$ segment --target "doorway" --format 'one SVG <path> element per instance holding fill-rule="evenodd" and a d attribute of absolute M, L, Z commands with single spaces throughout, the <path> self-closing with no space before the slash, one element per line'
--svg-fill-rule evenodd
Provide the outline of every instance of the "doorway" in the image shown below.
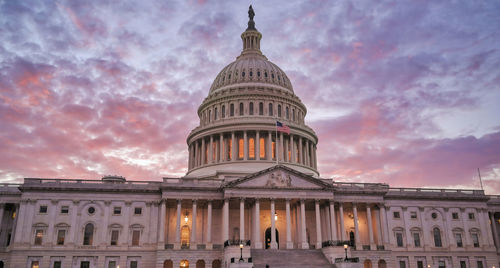
<path fill-rule="evenodd" d="M 266 229 L 265 234 L 265 249 L 267 249 L 271 247 L 271 227 L 270 227 Z M 276 240 L 277 246 L 279 250 L 279 233 L 277 228 L 275 228 Z"/>

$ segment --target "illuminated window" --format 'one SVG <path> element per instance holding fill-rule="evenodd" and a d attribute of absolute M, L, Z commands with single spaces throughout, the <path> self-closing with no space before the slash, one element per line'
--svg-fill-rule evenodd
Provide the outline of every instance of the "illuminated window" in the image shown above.
<path fill-rule="evenodd" d="M 272 159 L 275 159 L 276 157 L 276 146 L 275 141 L 272 141 Z"/>
<path fill-rule="evenodd" d="M 264 138 L 260 138 L 260 145 L 259 143 L 260 149 L 260 158 L 263 159 L 266 157 L 265 146 L 265 140 Z"/>
<path fill-rule="evenodd" d="M 241 138 L 239 138 L 238 143 L 238 157 L 239 159 L 243 159 L 244 157 L 244 140 Z"/>
<path fill-rule="evenodd" d="M 254 138 L 250 138 L 249 141 L 249 158 L 251 159 L 255 159 L 255 142 Z"/>
<path fill-rule="evenodd" d="M 269 103 L 269 116 L 273 116 L 273 104 L 271 103 Z"/>
<path fill-rule="evenodd" d="M 217 143 L 215 140 L 212 144 L 212 159 L 217 160 L 216 157 Z"/>
<path fill-rule="evenodd" d="M 39 268 L 39 261 L 32 261 L 31 264 L 31 268 Z"/>
<path fill-rule="evenodd" d="M 233 151 L 232 144 L 232 140 L 231 138 L 227 138 L 227 160 L 231 160 L 232 156 L 232 149 Z"/>
<path fill-rule="evenodd" d="M 64 245 L 65 237 L 65 235 L 66 231 L 64 230 L 58 230 L 57 237 L 57 245 Z"/>
<path fill-rule="evenodd" d="M 35 235 L 34 245 L 40 245 L 42 244 L 43 236 L 43 230 L 36 230 Z"/>

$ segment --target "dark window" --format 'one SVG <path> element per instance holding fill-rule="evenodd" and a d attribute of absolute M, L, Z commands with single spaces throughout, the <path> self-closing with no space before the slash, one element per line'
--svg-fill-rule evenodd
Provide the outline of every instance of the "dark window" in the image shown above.
<path fill-rule="evenodd" d="M 417 212 L 413 211 L 414 212 L 410 212 L 410 218 L 413 219 L 417 219 Z"/>
<path fill-rule="evenodd" d="M 95 212 L 95 208 L 93 207 L 89 207 L 88 210 L 89 215 L 90 214 L 94 214 Z"/>
<path fill-rule="evenodd" d="M 36 230 L 35 232 L 35 236 L 34 245 L 40 245 L 42 244 L 43 236 L 43 230 Z"/>
<path fill-rule="evenodd" d="M 417 268 L 424 268 L 423 261 L 417 261 Z"/>
<path fill-rule="evenodd" d="M 452 212 L 452 219 L 456 220 L 459 219 L 458 213 L 454 212 L 453 214 Z"/>
<path fill-rule="evenodd" d="M 90 262 L 88 261 L 81 261 L 80 268 L 90 268 Z"/>
<path fill-rule="evenodd" d="M 257 74 L 259 78 L 261 74 L 259 70 L 257 73 Z"/>
<path fill-rule="evenodd" d="M 234 116 L 234 104 L 230 104 L 230 116 Z"/>
<path fill-rule="evenodd" d="M 57 245 L 64 245 L 65 237 L 65 235 L 66 231 L 64 230 L 58 230 L 57 237 Z"/>
<path fill-rule="evenodd" d="M 108 268 L 116 268 L 116 261 L 109 261 L 108 266 Z"/>
<path fill-rule="evenodd" d="M 61 209 L 60 213 L 63 214 L 68 214 L 69 212 L 69 207 L 67 206 L 62 206 Z"/>
<path fill-rule="evenodd" d="M 132 234 L 132 244 L 133 246 L 137 246 L 139 245 L 140 231 L 138 230 L 134 230 Z"/>
<path fill-rule="evenodd" d="M 225 105 L 222 105 L 221 110 L 221 118 L 225 118 Z"/>
<path fill-rule="evenodd" d="M 217 120 L 218 113 L 218 109 L 219 108 L 215 107 L 214 116 L 214 120 Z"/>
<path fill-rule="evenodd" d="M 39 213 L 47 213 L 47 206 L 40 206 L 39 211 Z"/>
<path fill-rule="evenodd" d="M 438 264 L 438 268 L 446 268 L 446 263 L 443 261 L 439 261 Z"/>
<path fill-rule="evenodd" d="M 137 268 L 138 267 L 137 262 L 138 261 L 131 261 L 130 264 L 130 268 Z"/>
<path fill-rule="evenodd" d="M 253 102 L 250 102 L 249 105 L 249 114 L 252 115 L 253 115 L 254 110 L 254 106 Z"/>
<path fill-rule="evenodd" d="M 474 233 L 471 234 L 472 238 L 474 247 L 477 247 L 475 248 L 479 247 L 479 239 L 478 234 Z"/>
<path fill-rule="evenodd" d="M 468 213 L 468 216 L 469 220 L 474 220 L 475 218 L 475 217 L 474 213 Z"/>
<path fill-rule="evenodd" d="M 404 261 L 399 261 L 399 267 L 402 268 L 406 268 L 406 262 Z"/>
<path fill-rule="evenodd" d="M 440 230 L 440 229 L 436 227 L 436 228 L 433 229 L 434 242 L 436 247 L 442 247 L 441 237 Z"/>
<path fill-rule="evenodd" d="M 211 115 L 212 117 L 211 112 L 211 110 L 209 110 L 208 113 L 208 122 L 212 121 L 211 120 Z"/>
<path fill-rule="evenodd" d="M 266 79 L 268 76 L 267 72 L 264 72 L 266 73 L 264 74 Z"/>
<path fill-rule="evenodd" d="M 242 77 L 245 77 L 245 72 L 243 70 L 242 75 Z"/>
<path fill-rule="evenodd" d="M 273 116 L 273 104 L 271 103 L 269 103 L 269 116 Z"/>
<path fill-rule="evenodd" d="M 278 105 L 278 117 L 281 117 L 281 113 L 282 115 L 281 110 L 281 105 Z"/>
<path fill-rule="evenodd" d="M 263 111 L 264 113 L 263 108 L 263 104 L 261 101 L 259 104 L 259 115 L 263 115 Z"/>
<path fill-rule="evenodd" d="M 92 245 L 93 241 L 94 226 L 90 223 L 89 223 L 85 226 L 84 233 L 83 245 Z"/>
<path fill-rule="evenodd" d="M 121 207 L 114 207 L 113 210 L 113 215 L 120 215 L 121 213 Z"/>
<path fill-rule="evenodd" d="M 118 240 L 119 232 L 118 230 L 112 230 L 111 233 L 111 240 L 110 244 L 113 245 L 117 245 Z"/>
<path fill-rule="evenodd" d="M 435 219 L 437 218 L 437 214 L 436 213 L 432 213 L 431 216 L 434 220 Z"/>
<path fill-rule="evenodd" d="M 286 119 L 287 119 L 291 118 L 289 116 L 289 107 L 286 107 Z"/>
<path fill-rule="evenodd" d="M 253 72 L 251 70 L 249 74 L 250 76 L 251 78 L 253 76 Z"/>
<path fill-rule="evenodd" d="M 461 260 L 460 263 L 460 268 L 467 268 L 467 266 L 465 261 Z"/>
<path fill-rule="evenodd" d="M 403 247 L 403 238 L 402 233 L 396 233 L 397 246 L 399 247 Z"/>
<path fill-rule="evenodd" d="M 413 233 L 413 235 L 415 247 L 419 247 L 421 246 L 419 233 Z"/>
<path fill-rule="evenodd" d="M 398 212 L 393 212 L 393 217 L 399 219 L 400 217 L 400 213 Z"/>
<path fill-rule="evenodd" d="M 274 79 L 274 74 L 271 74 L 272 79 Z"/>
<path fill-rule="evenodd" d="M 457 245 L 457 247 L 463 247 L 462 236 L 460 233 L 455 233 L 455 237 Z"/>
<path fill-rule="evenodd" d="M 239 105 L 239 115 L 242 116 L 243 116 L 244 110 L 244 105 L 245 104 L 241 103 Z"/>
<path fill-rule="evenodd" d="M 483 263 L 482 261 L 478 260 L 477 263 L 477 268 L 484 268 Z"/>
<path fill-rule="evenodd" d="M 142 213 L 142 208 L 140 207 L 135 207 L 134 210 L 134 214 L 137 215 L 141 215 Z"/>
<path fill-rule="evenodd" d="M 61 261 L 55 261 L 53 265 L 53 268 L 61 268 Z"/>
<path fill-rule="evenodd" d="M 292 120 L 295 121 L 296 120 L 295 117 L 296 119 L 295 114 L 295 109 L 292 109 Z"/>

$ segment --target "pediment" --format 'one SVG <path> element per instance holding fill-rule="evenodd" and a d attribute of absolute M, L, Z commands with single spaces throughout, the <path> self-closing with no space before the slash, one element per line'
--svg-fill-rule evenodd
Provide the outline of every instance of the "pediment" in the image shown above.
<path fill-rule="evenodd" d="M 278 165 L 233 181 L 225 185 L 225 188 L 246 188 L 285 189 L 327 189 L 333 186 L 309 175 L 297 171 L 289 167 Z"/>

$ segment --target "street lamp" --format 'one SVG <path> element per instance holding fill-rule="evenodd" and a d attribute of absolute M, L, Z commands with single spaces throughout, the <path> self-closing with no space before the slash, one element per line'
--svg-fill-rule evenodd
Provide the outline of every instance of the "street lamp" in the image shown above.
<path fill-rule="evenodd" d="M 345 261 L 349 260 L 348 259 L 347 254 L 348 245 L 346 244 L 344 244 L 345 256 L 344 262 Z"/>
<path fill-rule="evenodd" d="M 242 250 L 244 246 L 243 243 L 240 243 L 240 257 L 239 262 L 243 262 L 244 261 L 242 257 Z"/>

